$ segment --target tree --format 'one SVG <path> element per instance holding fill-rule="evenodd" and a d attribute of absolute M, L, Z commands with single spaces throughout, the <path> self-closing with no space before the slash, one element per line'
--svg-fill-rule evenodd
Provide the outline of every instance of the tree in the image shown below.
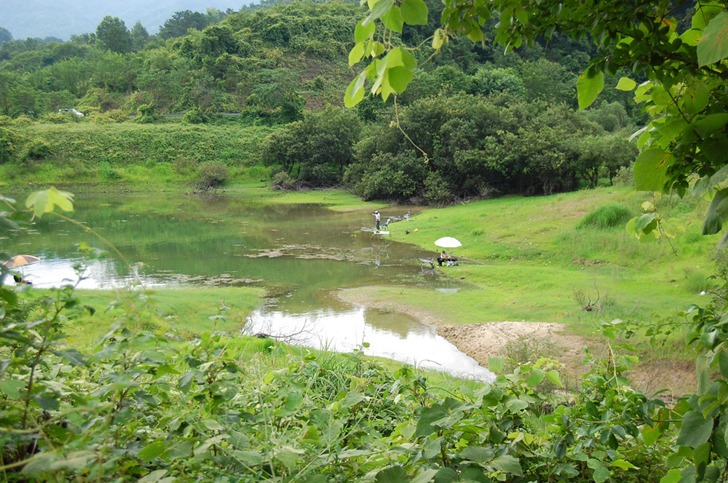
<path fill-rule="evenodd" d="M 7 42 L 13 41 L 13 37 L 10 31 L 2 27 L 0 27 L 0 43 Z"/>
<path fill-rule="evenodd" d="M 131 35 L 123 21 L 116 17 L 106 16 L 98 26 L 96 32 L 96 37 L 105 47 L 113 52 L 120 53 L 127 53 L 131 51 L 132 41 Z"/>
<path fill-rule="evenodd" d="M 204 14 L 187 10 L 175 12 L 164 24 L 160 29 L 159 34 L 160 38 L 165 39 L 180 37 L 184 36 L 190 29 L 203 30 L 208 24 L 208 19 Z"/>
<path fill-rule="evenodd" d="M 360 123 L 352 111 L 329 107 L 318 113 L 311 113 L 305 116 L 303 120 L 292 124 L 270 136 L 262 150 L 265 163 L 269 165 L 281 165 L 288 174 L 310 186 L 332 186 L 340 183 L 345 169 L 353 160 L 353 146 L 358 141 L 360 133 Z"/>
<path fill-rule="evenodd" d="M 131 39 L 131 50 L 136 52 L 143 49 L 150 37 L 145 27 L 138 21 L 137 21 L 132 28 L 130 33 Z"/>

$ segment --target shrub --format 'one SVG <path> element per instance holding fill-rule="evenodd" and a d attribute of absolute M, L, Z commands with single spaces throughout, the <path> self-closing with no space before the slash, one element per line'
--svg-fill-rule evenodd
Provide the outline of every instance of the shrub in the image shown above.
<path fill-rule="evenodd" d="M 604 229 L 612 228 L 626 224 L 628 220 L 633 217 L 633 212 L 625 206 L 620 204 L 608 204 L 602 206 L 591 212 L 581 219 L 577 225 L 578 229 L 589 227 Z"/>
<path fill-rule="evenodd" d="M 183 122 L 194 124 L 203 124 L 209 122 L 209 118 L 204 111 L 198 108 L 196 109 L 191 109 L 185 112 L 183 118 Z"/>
<path fill-rule="evenodd" d="M 632 166 L 624 167 L 624 166 L 619 168 L 612 181 L 614 186 L 634 186 L 634 175 Z"/>
<path fill-rule="evenodd" d="M 437 205 L 442 205 L 447 203 L 453 199 L 453 195 L 441 174 L 436 172 L 430 172 L 424 182 L 424 196 L 428 204 Z"/>
<path fill-rule="evenodd" d="M 296 180 L 285 171 L 280 171 L 274 175 L 273 180 L 273 187 L 280 190 L 292 190 L 295 186 Z"/>
<path fill-rule="evenodd" d="M 13 159 L 17 144 L 18 144 L 18 135 L 14 131 L 4 128 L 0 128 L 0 164 L 9 162 Z"/>
<path fill-rule="evenodd" d="M 174 169 L 177 174 L 183 175 L 187 175 L 193 172 L 197 166 L 197 161 L 188 157 L 184 157 L 175 159 L 174 164 Z"/>
<path fill-rule="evenodd" d="M 123 111 L 119 109 L 114 109 L 109 111 L 95 115 L 93 118 L 93 122 L 99 124 L 103 124 L 118 123 L 126 121 L 128 119 L 128 115 Z"/>
<path fill-rule="evenodd" d="M 50 156 L 53 152 L 53 150 L 50 143 L 44 139 L 40 138 L 33 138 L 26 144 L 25 160 L 28 161 L 42 160 Z"/>
<path fill-rule="evenodd" d="M 139 106 L 137 110 L 138 115 L 137 122 L 145 124 L 149 123 L 153 123 L 156 117 L 154 103 L 144 104 Z"/>
<path fill-rule="evenodd" d="M 228 178 L 228 168 L 224 164 L 217 162 L 207 162 L 200 165 L 199 174 L 197 185 L 197 189 L 204 190 L 213 189 L 222 185 Z"/>
<path fill-rule="evenodd" d="M 40 119 L 41 122 L 56 124 L 63 124 L 75 121 L 74 120 L 71 114 L 59 113 L 50 113 L 43 115 Z"/>
<path fill-rule="evenodd" d="M 109 162 L 104 162 L 99 165 L 100 176 L 104 179 L 109 180 L 118 180 L 122 179 L 122 177 L 118 170 L 114 168 Z"/>

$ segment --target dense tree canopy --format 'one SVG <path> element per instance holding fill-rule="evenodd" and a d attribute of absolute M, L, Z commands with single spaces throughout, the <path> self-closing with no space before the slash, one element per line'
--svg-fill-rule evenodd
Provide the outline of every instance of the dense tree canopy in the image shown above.
<path fill-rule="evenodd" d="M 96 37 L 105 47 L 113 52 L 120 53 L 126 53 L 130 52 L 132 45 L 132 40 L 131 35 L 123 21 L 116 17 L 107 16 L 102 21 L 97 28 L 96 33 Z"/>
<path fill-rule="evenodd" d="M 161 38 L 166 39 L 185 36 L 190 29 L 201 30 L 208 25 L 208 18 L 202 13 L 186 10 L 175 12 L 171 18 L 166 21 L 160 29 L 159 34 Z"/>

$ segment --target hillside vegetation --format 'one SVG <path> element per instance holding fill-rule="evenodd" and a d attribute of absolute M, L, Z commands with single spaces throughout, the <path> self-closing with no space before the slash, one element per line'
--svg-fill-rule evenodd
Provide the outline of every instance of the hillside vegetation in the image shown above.
<path fill-rule="evenodd" d="M 345 186 L 366 199 L 383 199 L 431 205 L 513 193 L 545 194 L 610 184 L 621 169 L 628 170 L 637 150 L 625 140 L 643 119 L 627 94 L 612 89 L 604 94 L 601 104 L 586 112 L 577 112 L 574 82 L 589 58 L 589 44 L 558 38 L 506 55 L 490 46 L 456 40 L 416 72 L 412 88 L 395 103 L 368 98 L 354 110 L 343 109 L 343 92 L 352 74 L 347 62 L 355 23 L 363 9 L 351 3 L 299 1 L 256 5 L 217 19 L 176 13 L 157 36 L 143 36 L 116 19 L 105 19 L 95 33 L 63 42 L 15 41 L 0 43 L 0 129 L 0 166 L 14 182 L 24 182 L 23 174 L 43 172 L 40 182 L 58 184 L 73 179 L 85 182 L 101 182 L 114 171 L 118 181 L 136 182 L 141 176 L 125 172 L 166 171 L 169 163 L 199 170 L 189 160 L 219 163 L 229 176 L 210 185 L 245 180 L 252 163 L 266 165 L 254 174 L 284 188 Z M 134 138 L 134 125 L 144 137 L 155 131 L 149 126 L 178 122 L 179 137 L 149 149 L 118 143 L 104 134 L 92 143 L 78 126 L 98 126 L 100 134 L 114 130 Z M 184 136 L 195 131 L 185 125 L 206 126 L 205 132 L 258 140 L 240 147 L 237 157 L 227 149 L 185 153 Z M 403 41 L 420 43 L 433 34 L 441 7 L 431 1 L 428 22 L 403 34 Z M 277 127 L 264 140 L 259 125 Z M 176 182 L 194 181 L 181 175 Z"/>

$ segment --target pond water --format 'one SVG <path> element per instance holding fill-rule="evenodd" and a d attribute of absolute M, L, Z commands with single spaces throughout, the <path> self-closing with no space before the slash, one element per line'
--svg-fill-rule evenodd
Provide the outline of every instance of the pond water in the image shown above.
<path fill-rule="evenodd" d="M 76 195 L 73 218 L 92 228 L 116 247 L 133 266 L 113 256 L 87 261 L 79 252 L 79 243 L 106 249 L 94 236 L 67 222 L 44 218 L 33 226 L 36 236 L 8 234 L 0 238 L 3 251 L 41 256 L 40 262 L 18 269 L 37 287 L 58 286 L 69 280 L 76 280 L 74 265 L 83 262 L 86 268 L 79 288 L 102 289 L 124 286 L 139 280 L 146 287 L 203 285 L 208 286 L 263 286 L 276 296 L 272 301 L 250 315 L 248 330 L 278 336 L 291 336 L 291 343 L 346 352 L 365 346 L 364 354 L 386 357 L 423 367 L 437 369 L 461 376 L 489 380 L 492 374 L 438 335 L 435 330 L 405 315 L 345 304 L 332 295 L 336 290 L 371 285 L 408 285 L 449 292 L 460 290 L 455 281 L 439 275 L 437 270 L 424 269 L 419 258 L 430 258 L 435 254 L 360 229 L 373 223 L 369 212 L 334 212 L 322 206 L 265 204 L 242 195 L 190 196 L 163 193 L 135 194 Z M 390 216 L 402 216 L 406 210 L 393 208 Z"/>

